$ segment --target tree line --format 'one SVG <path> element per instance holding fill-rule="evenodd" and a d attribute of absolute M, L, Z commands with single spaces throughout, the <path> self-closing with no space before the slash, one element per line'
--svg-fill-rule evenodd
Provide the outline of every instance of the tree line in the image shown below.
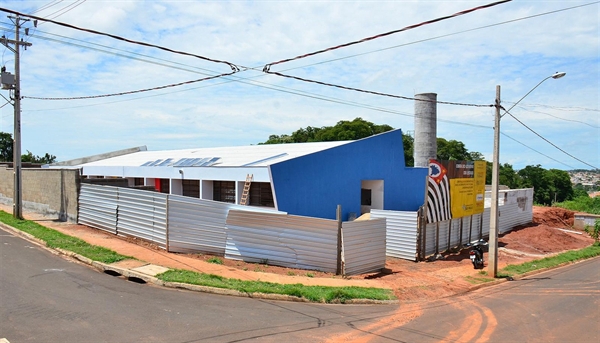
<path fill-rule="evenodd" d="M 3 132 L 0 132 L 0 162 L 13 162 L 13 141 L 12 134 Z M 21 155 L 21 161 L 24 162 L 44 164 L 54 163 L 56 160 L 56 156 L 46 153 L 42 156 L 35 155 L 27 149 L 27 153 Z"/>
<path fill-rule="evenodd" d="M 538 165 L 529 165 L 520 170 L 514 170 L 513 166 L 507 163 L 499 165 L 499 183 L 512 189 L 529 188 L 534 188 L 534 203 L 540 205 L 550 205 L 556 202 L 572 200 L 580 196 L 588 197 L 587 192 L 581 188 L 573 188 L 568 172 L 556 169 L 547 170 Z M 352 140 L 364 138 L 395 129 L 389 125 L 377 125 L 359 117 L 351 121 L 339 121 L 335 126 L 311 127 L 301 128 L 290 134 L 270 135 L 268 140 L 258 144 L 275 144 Z M 443 138 L 437 138 L 437 160 L 443 161 L 447 160 L 470 161 L 485 160 L 482 153 L 475 151 L 469 151 L 463 142 L 455 140 L 447 140 Z M 403 133 L 403 141 L 406 166 L 414 167 L 414 137 Z M 486 184 L 491 184 L 492 162 L 487 162 L 486 169 Z"/>

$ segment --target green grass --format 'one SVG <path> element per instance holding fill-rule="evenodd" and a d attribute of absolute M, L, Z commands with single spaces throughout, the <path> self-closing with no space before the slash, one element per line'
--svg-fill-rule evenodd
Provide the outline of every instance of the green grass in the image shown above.
<path fill-rule="evenodd" d="M 223 260 L 221 258 L 217 257 L 212 257 L 206 260 L 208 261 L 206 262 L 216 264 L 223 265 Z"/>
<path fill-rule="evenodd" d="M 66 235 L 57 231 L 38 224 L 32 221 L 15 219 L 12 215 L 0 210 L 0 221 L 19 230 L 28 233 L 37 238 L 45 242 L 48 247 L 53 248 L 58 248 L 73 252 L 93 260 L 109 264 L 127 259 L 132 259 L 132 257 L 122 255 L 103 247 L 92 245 L 78 238 Z"/>
<path fill-rule="evenodd" d="M 526 273 L 531 271 L 559 266 L 564 264 L 594 257 L 600 255 L 600 245 L 595 243 L 595 244 L 579 250 L 570 251 L 554 256 L 532 261 L 517 265 L 509 265 L 499 271 L 499 277 L 507 277 Z"/>
<path fill-rule="evenodd" d="M 307 286 L 300 284 L 279 284 L 267 282 L 255 281 L 245 281 L 237 279 L 225 278 L 217 275 L 200 273 L 184 270 L 170 270 L 155 277 L 167 282 L 174 282 L 212 287 L 235 290 L 246 293 L 283 294 L 307 299 L 314 302 L 333 303 L 343 303 L 351 299 L 391 300 L 395 298 L 391 290 L 385 289 L 357 287 L 338 287 L 316 286 Z"/>
<path fill-rule="evenodd" d="M 494 279 L 487 277 L 478 277 L 466 276 L 465 278 L 469 283 L 474 284 L 481 284 L 489 282 L 494 281 Z"/>
<path fill-rule="evenodd" d="M 600 197 L 591 198 L 586 195 L 584 196 L 580 196 L 572 200 L 558 203 L 554 203 L 553 206 L 563 208 L 574 211 L 578 211 L 593 214 L 600 214 Z"/>

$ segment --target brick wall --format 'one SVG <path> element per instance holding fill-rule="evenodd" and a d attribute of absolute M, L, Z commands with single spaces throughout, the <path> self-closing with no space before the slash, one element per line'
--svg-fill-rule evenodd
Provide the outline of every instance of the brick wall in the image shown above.
<path fill-rule="evenodd" d="M 23 208 L 37 212 L 50 215 L 58 214 L 58 219 L 76 221 L 77 217 L 78 200 L 78 196 L 80 181 L 79 170 L 39 169 L 22 169 L 23 199 Z M 7 203 L 12 203 L 14 188 L 14 175 L 13 168 L 0 167 L 0 201 Z"/>

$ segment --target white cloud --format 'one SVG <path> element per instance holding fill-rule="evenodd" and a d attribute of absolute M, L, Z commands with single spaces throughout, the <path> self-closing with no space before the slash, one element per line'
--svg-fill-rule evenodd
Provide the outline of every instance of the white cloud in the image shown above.
<path fill-rule="evenodd" d="M 360 118 L 413 131 L 413 101 L 359 93 L 261 74 L 262 65 L 383 33 L 488 3 L 483 1 L 434 2 L 376 1 L 88 1 L 55 19 L 66 23 L 253 68 L 226 78 L 126 96 L 64 101 L 23 100 L 23 148 L 39 155 L 48 152 L 66 159 L 146 144 L 151 150 L 253 144 L 265 141 L 270 134 L 288 134 L 301 127 L 333 125 L 340 120 Z M 543 104 L 546 108 L 535 108 L 540 114 L 519 106 L 510 112 L 545 138 L 588 164 L 600 167 L 599 130 L 599 4 L 558 11 L 587 3 L 583 1 L 554 2 L 549 1 L 523 2 L 515 1 L 392 35 L 275 66 L 273 70 L 336 84 L 410 97 L 420 92 L 436 92 L 438 100 L 474 104 L 493 104 L 496 85 L 501 85 L 503 106 L 508 108 L 546 77 L 558 70 L 568 72 L 564 79 L 546 81 L 522 101 L 522 105 Z M 44 23 L 28 39 L 33 45 L 21 54 L 22 92 L 23 96 L 66 97 L 124 92 L 192 80 L 230 71 L 229 66 Z M 491 159 L 493 115 L 492 108 L 438 105 L 438 136 L 463 141 L 469 150 L 478 151 Z M 500 162 L 514 164 L 516 170 L 532 163 L 548 168 L 589 167 L 554 148 L 508 116 L 502 118 L 501 131 L 540 152 L 529 149 L 509 139 L 502 138 Z M 36 0 L 0 1 L 0 6 L 28 13 L 45 4 Z M 12 132 L 12 109 L 8 105 L 1 109 L 0 131 Z M 5 48 L 1 59 L 9 71 L 13 71 L 13 54 Z M 44 16 L 71 4 L 72 0 L 54 6 L 35 15 Z M 7 17 L 0 24 L 9 38 L 14 32 Z M 584 121 L 587 125 L 563 119 Z"/>

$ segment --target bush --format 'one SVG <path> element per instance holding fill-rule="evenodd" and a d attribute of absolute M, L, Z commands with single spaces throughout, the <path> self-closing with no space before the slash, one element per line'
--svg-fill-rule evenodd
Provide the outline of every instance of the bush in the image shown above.
<path fill-rule="evenodd" d="M 581 196 L 574 199 L 575 200 L 561 202 L 559 203 L 555 203 L 554 206 L 564 208 L 569 210 L 583 212 L 593 214 L 600 214 L 600 197 L 591 198 L 587 196 Z"/>
<path fill-rule="evenodd" d="M 600 234 L 600 219 L 596 219 L 594 226 L 586 226 L 585 228 L 585 232 L 587 232 L 595 241 L 596 245 L 600 244 L 599 238 Z"/>

